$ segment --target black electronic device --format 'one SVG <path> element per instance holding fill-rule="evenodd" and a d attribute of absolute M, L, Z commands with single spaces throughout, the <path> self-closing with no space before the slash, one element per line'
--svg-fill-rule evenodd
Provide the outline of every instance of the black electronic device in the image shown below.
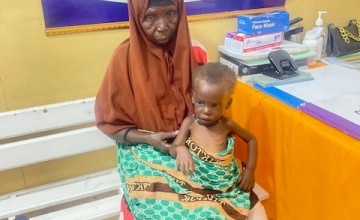
<path fill-rule="evenodd" d="M 302 21 L 304 19 L 301 17 L 297 17 L 297 18 L 290 20 L 289 25 L 290 23 L 290 27 L 289 30 L 284 32 L 284 39 L 290 41 L 291 41 L 291 36 L 295 36 L 298 35 L 298 38 L 297 38 L 300 42 L 300 32 L 301 34 L 304 30 L 304 28 L 303 26 L 299 26 L 298 23 Z M 301 43 L 297 41 L 296 42 L 296 38 L 294 39 L 295 41 L 293 42 Z"/>
<path fill-rule="evenodd" d="M 219 52 L 219 62 L 223 64 L 227 65 L 233 69 L 237 74 L 240 77 L 248 75 L 258 74 L 269 71 L 272 65 L 270 62 L 263 63 L 262 61 L 261 64 L 260 64 L 256 62 L 251 63 L 251 61 L 249 62 L 244 61 L 240 59 L 237 59 L 228 55 L 225 53 Z M 308 66 L 309 58 L 310 57 L 303 57 L 305 58 L 293 59 L 295 63 L 298 67 Z"/>
<path fill-rule="evenodd" d="M 279 79 L 285 79 L 299 75 L 297 72 L 298 67 L 297 66 L 294 61 L 289 54 L 289 53 L 284 50 L 276 50 L 278 51 L 273 51 L 269 53 L 268 58 L 271 64 L 270 69 L 270 70 L 263 72 L 264 75 Z"/>

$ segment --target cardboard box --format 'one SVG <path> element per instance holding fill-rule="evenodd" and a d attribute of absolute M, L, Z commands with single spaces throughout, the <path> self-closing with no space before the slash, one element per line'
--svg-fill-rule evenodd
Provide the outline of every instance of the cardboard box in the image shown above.
<path fill-rule="evenodd" d="M 289 29 L 289 14 L 285 11 L 276 10 L 274 11 L 258 15 L 241 15 L 237 16 L 237 22 L 238 28 L 237 32 L 243 33 L 246 35 L 259 35 L 288 31 Z"/>
<path fill-rule="evenodd" d="M 282 32 L 275 33 L 264 35 L 251 36 L 247 36 L 241 33 L 231 32 L 226 34 L 225 39 L 225 48 L 229 50 L 233 51 L 237 53 L 243 53 L 250 52 L 266 48 L 277 46 L 281 44 L 282 36 Z"/>

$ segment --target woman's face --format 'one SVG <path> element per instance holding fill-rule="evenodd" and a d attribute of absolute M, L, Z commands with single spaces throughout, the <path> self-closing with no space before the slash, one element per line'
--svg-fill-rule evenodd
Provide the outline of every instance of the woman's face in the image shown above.
<path fill-rule="evenodd" d="M 177 30 L 179 21 L 178 12 L 176 6 L 171 4 L 172 5 L 153 6 L 149 7 L 146 11 L 142 21 L 141 26 L 147 38 L 151 41 L 156 45 L 161 46 L 167 45 L 172 39 L 174 37 Z"/>

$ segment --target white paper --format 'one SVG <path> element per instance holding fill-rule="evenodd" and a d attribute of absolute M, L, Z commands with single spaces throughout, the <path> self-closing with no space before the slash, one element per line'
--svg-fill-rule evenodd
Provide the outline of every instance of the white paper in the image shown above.
<path fill-rule="evenodd" d="M 303 100 L 311 103 L 358 125 L 360 125 L 360 70 L 351 69 L 334 64 L 321 67 L 305 70 L 302 71 L 310 73 L 315 78 L 311 81 L 301 82 L 292 84 L 277 86 L 277 88 L 285 92 Z"/>
<path fill-rule="evenodd" d="M 338 115 L 345 119 L 346 119 L 360 126 L 360 92 L 359 94 L 349 95 L 347 95 L 336 97 L 332 99 L 319 101 L 315 101 L 313 104 L 322 108 L 328 111 Z"/>
<path fill-rule="evenodd" d="M 296 83 L 292 84 L 277 86 L 275 87 L 281 90 L 296 97 L 308 102 L 314 103 L 318 101 L 328 101 L 337 97 L 341 97 L 347 95 L 355 95 L 355 96 L 360 94 L 360 70 L 351 69 L 337 65 L 326 65 L 326 66 L 305 70 L 302 71 L 311 73 L 314 79 L 310 81 Z"/>

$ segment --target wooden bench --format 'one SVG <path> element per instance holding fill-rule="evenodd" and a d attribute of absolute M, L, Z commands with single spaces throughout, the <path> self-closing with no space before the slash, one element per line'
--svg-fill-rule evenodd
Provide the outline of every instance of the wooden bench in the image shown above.
<path fill-rule="evenodd" d="M 33 164 L 107 148 L 114 147 L 114 142 L 97 129 L 94 122 L 94 98 L 79 100 L 38 107 L 0 113 L 0 172 Z M 27 217 L 27 213 L 42 213 L 37 216 L 32 216 L 32 219 L 103 219 L 120 215 L 120 203 L 122 196 L 120 189 L 120 179 L 115 168 L 47 184 L 41 186 L 30 188 L 4 195 L 0 195 L 0 220 L 5 218 L 12 219 L 19 214 Z M 47 214 L 46 209 L 52 211 Z"/>
<path fill-rule="evenodd" d="M 115 146 L 114 142 L 103 134 L 96 128 L 94 118 L 94 98 L 79 100 L 0 113 L 0 172 L 43 162 L 98 150 Z M 114 168 L 98 172 L 22 190 L 4 195 L 0 195 L 0 219 L 13 219 L 18 215 L 31 215 L 30 219 L 64 219 L 68 220 L 75 219 L 102 219 L 121 216 L 120 207 L 122 195 L 119 176 Z M 257 184 L 254 190 L 261 200 L 267 199 L 270 195 Z"/>

